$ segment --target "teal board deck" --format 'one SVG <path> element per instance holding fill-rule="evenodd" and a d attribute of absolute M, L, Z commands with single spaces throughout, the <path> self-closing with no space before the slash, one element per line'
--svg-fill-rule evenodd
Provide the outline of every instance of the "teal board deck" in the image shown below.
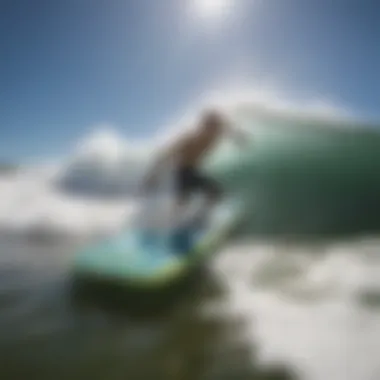
<path fill-rule="evenodd" d="M 193 237 L 192 248 L 186 252 L 180 252 L 174 248 L 168 235 L 151 235 L 147 237 L 144 232 L 135 228 L 125 231 L 118 235 L 85 249 L 77 254 L 74 261 L 74 272 L 88 276 L 119 282 L 123 282 L 137 286 L 149 287 L 162 285 L 183 275 L 194 265 L 207 258 L 218 249 L 233 228 L 239 220 L 240 213 L 237 207 L 221 207 L 213 214 L 208 227 L 202 231 L 198 231 Z"/>

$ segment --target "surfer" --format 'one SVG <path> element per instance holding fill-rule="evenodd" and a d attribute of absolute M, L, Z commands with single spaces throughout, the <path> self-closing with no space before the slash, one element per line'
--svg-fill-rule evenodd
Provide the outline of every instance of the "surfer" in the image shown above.
<path fill-rule="evenodd" d="M 143 182 L 144 189 L 152 189 L 156 184 L 160 176 L 160 171 L 162 167 L 171 162 L 175 162 L 174 177 L 174 182 L 176 197 L 176 206 L 180 207 L 179 214 L 193 193 L 198 191 L 206 195 L 207 202 L 207 206 L 203 209 L 202 218 L 221 200 L 223 193 L 221 187 L 216 180 L 202 173 L 200 167 L 203 159 L 216 145 L 221 137 L 226 132 L 233 137 L 240 145 L 245 146 L 247 142 L 247 136 L 234 128 L 232 128 L 226 117 L 216 110 L 207 110 L 201 116 L 196 129 L 182 136 L 181 136 L 157 157 L 153 166 L 149 171 Z M 176 211 L 174 215 L 178 215 Z"/>

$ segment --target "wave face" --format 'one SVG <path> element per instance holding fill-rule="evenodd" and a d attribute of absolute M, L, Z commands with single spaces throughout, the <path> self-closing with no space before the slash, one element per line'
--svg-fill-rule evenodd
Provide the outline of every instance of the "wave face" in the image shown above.
<path fill-rule="evenodd" d="M 259 121 L 249 118 L 245 118 L 245 124 L 254 131 L 254 143 L 245 151 L 222 148 L 209 160 L 208 168 L 231 190 L 238 193 L 245 203 L 248 214 L 246 229 L 248 233 L 281 234 L 334 234 L 373 231 L 380 227 L 379 215 L 380 207 L 380 133 L 380 126 L 372 128 L 350 122 L 339 122 L 335 120 L 318 120 L 314 118 L 284 117 L 268 115 Z"/>

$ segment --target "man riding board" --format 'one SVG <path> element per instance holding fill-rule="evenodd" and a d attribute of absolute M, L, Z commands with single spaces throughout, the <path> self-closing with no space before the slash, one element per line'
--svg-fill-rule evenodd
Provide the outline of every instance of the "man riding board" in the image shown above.
<path fill-rule="evenodd" d="M 157 181 L 162 167 L 170 162 L 175 162 L 174 183 L 176 199 L 176 205 L 181 209 L 185 207 L 191 195 L 195 192 L 201 192 L 205 194 L 207 198 L 207 206 L 204 210 L 205 214 L 220 201 L 223 193 L 220 185 L 214 179 L 209 177 L 202 173 L 200 167 L 203 159 L 216 145 L 222 136 L 226 132 L 230 135 L 241 145 L 246 145 L 247 141 L 247 136 L 240 131 L 234 129 L 223 115 L 219 112 L 215 110 L 208 110 L 202 114 L 196 129 L 185 135 L 180 137 L 163 152 L 158 156 L 144 181 L 144 188 L 149 189 L 153 187 Z"/>

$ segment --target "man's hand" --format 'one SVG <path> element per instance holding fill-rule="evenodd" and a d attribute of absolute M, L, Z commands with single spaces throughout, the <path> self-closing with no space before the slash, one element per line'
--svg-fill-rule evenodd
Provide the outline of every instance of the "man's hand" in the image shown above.
<path fill-rule="evenodd" d="M 233 137 L 236 142 L 240 147 L 244 148 L 248 148 L 251 142 L 251 136 L 245 129 L 244 131 L 240 129 L 236 129 L 232 130 Z"/>

